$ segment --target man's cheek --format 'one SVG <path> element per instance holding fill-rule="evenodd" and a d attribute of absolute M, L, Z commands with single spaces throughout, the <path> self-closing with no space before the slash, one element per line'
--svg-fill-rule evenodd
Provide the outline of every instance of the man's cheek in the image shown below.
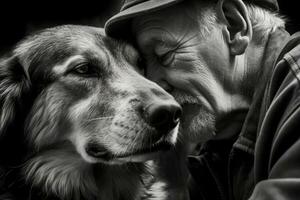
<path fill-rule="evenodd" d="M 184 65 L 180 65 L 183 67 L 181 68 L 173 68 L 169 70 L 166 74 L 166 79 L 169 84 L 176 89 L 179 90 L 183 91 L 189 95 L 194 95 L 197 89 L 195 86 L 199 83 L 196 82 L 201 82 L 202 79 L 200 78 L 199 74 L 194 73 L 196 72 L 186 71 L 188 70 L 184 69 Z"/>

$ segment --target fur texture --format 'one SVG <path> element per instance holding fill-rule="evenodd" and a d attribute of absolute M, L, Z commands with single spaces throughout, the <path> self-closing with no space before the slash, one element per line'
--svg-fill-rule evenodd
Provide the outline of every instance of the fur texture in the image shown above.
<path fill-rule="evenodd" d="M 61 26 L 42 31 L 26 38 L 18 44 L 11 54 L 3 58 L 0 63 L 0 100 L 1 104 L 0 117 L 0 153 L 1 165 L 5 166 L 4 184 L 19 199 L 84 199 L 107 200 L 164 199 L 167 195 L 164 190 L 164 183 L 154 182 L 152 174 L 155 169 L 155 164 L 145 163 L 163 149 L 172 147 L 176 141 L 178 124 L 162 131 L 158 129 L 149 123 L 149 107 L 154 106 L 169 105 L 180 108 L 173 98 L 156 84 L 144 78 L 138 67 L 138 53 L 129 45 L 115 41 L 105 36 L 103 30 L 98 28 L 78 26 Z"/>

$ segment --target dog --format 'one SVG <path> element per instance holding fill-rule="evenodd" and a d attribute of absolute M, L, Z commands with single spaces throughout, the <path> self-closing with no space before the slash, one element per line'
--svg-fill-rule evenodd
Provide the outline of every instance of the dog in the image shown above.
<path fill-rule="evenodd" d="M 143 68 L 137 51 L 131 45 L 106 37 L 102 28 L 72 25 L 64 25 L 43 30 L 27 37 L 17 44 L 10 54 L 2 58 L 0 62 L 0 144 L 0 159 L 1 167 L 6 170 L 0 178 L 5 180 L 5 187 L 18 199 L 59 199 L 64 200 L 73 199 L 116 200 L 163 199 L 167 196 L 161 191 L 164 183 L 153 184 L 153 179 L 151 160 L 161 153 L 174 147 L 178 133 L 178 128 L 181 115 L 181 107 L 172 96 L 156 84 L 143 77 Z"/>

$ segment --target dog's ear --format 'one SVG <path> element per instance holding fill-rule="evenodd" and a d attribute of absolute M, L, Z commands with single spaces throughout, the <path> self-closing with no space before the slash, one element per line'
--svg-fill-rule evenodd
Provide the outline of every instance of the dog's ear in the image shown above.
<path fill-rule="evenodd" d="M 30 87 L 30 81 L 26 72 L 24 68 L 20 63 L 17 56 L 11 56 L 1 59 L 0 60 L 0 140 L 5 134 L 8 128 L 14 125 L 14 121 L 19 117 L 23 115 L 22 111 L 22 107 L 25 107 L 26 105 L 27 98 L 24 97 L 28 94 Z"/>

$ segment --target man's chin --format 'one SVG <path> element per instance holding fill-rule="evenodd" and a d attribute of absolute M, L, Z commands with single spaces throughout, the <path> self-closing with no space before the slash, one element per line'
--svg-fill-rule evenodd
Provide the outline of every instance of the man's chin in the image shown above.
<path fill-rule="evenodd" d="M 213 114 L 202 107 L 198 105 L 194 104 L 183 105 L 183 116 L 181 124 L 180 131 L 184 138 L 186 138 L 189 142 L 196 143 L 203 143 L 211 139 L 215 136 L 215 117 Z"/>

